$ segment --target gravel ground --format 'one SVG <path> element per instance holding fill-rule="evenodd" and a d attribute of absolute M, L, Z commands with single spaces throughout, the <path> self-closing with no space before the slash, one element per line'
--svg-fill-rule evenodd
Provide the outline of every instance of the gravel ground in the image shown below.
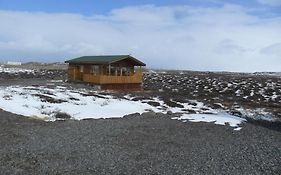
<path fill-rule="evenodd" d="M 268 128 L 245 122 L 241 131 L 234 131 L 231 127 L 215 125 L 210 123 L 185 123 L 169 119 L 173 116 L 147 114 L 130 116 L 120 119 L 93 120 L 45 122 L 38 120 L 16 115 L 0 110 L 0 174 L 281 174 L 281 133 L 280 128 Z"/>

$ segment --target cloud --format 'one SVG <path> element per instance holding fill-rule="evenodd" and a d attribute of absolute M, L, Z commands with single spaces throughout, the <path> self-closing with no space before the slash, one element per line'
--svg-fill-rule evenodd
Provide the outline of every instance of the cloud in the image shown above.
<path fill-rule="evenodd" d="M 23 61 L 60 61 L 82 55 L 113 54 L 131 54 L 141 59 L 147 63 L 148 67 L 181 69 L 204 70 L 249 71 L 280 71 L 281 64 L 280 53 L 265 55 L 262 49 L 276 43 L 281 43 L 281 17 L 260 17 L 252 13 L 256 9 L 247 9 L 241 6 L 228 4 L 217 7 L 171 6 L 158 6 L 150 5 L 126 7 L 113 10 L 106 15 L 85 16 L 78 14 L 56 13 L 32 12 L 0 11 L 1 26 L 0 31 L 0 60 L 19 59 Z"/>
<path fill-rule="evenodd" d="M 271 6 L 281 6 L 281 0 L 258 0 L 259 3 Z"/>
<path fill-rule="evenodd" d="M 235 54 L 242 55 L 246 52 L 252 52 L 253 50 L 245 48 L 236 44 L 235 41 L 234 41 L 230 39 L 225 39 L 218 43 L 218 47 L 215 49 L 217 53 L 222 54 L 230 55 L 231 53 L 231 55 Z"/>
<path fill-rule="evenodd" d="M 276 43 L 271 45 L 270 45 L 262 49 L 261 48 L 261 53 L 263 54 L 270 55 L 274 55 L 278 57 L 278 55 L 280 60 L 281 58 L 281 43 Z"/>

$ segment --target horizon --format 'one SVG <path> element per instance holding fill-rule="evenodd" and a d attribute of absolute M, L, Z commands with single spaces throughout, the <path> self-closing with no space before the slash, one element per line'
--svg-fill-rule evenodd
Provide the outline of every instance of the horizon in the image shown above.
<path fill-rule="evenodd" d="M 245 2 L 241 0 L 237 1 L 213 0 L 178 0 L 174 1 L 168 0 L 151 2 L 147 0 L 134 1 L 122 0 L 117 3 L 112 0 L 95 2 L 87 0 L 81 1 L 69 0 L 51 1 L 43 0 L 34 2 L 30 0 L 1 0 L 0 5 L 0 19 L 3 26 L 0 30 L 0 62 L 12 61 L 29 62 L 62 62 L 66 60 L 84 55 L 106 55 L 127 53 L 145 62 L 150 69 L 164 69 L 221 72 L 281 72 L 281 0 L 252 0 Z"/>
<path fill-rule="evenodd" d="M 161 68 L 154 68 L 146 66 L 145 65 L 143 69 L 154 71 L 170 71 L 187 72 L 202 72 L 209 73 L 207 72 L 216 73 L 229 73 L 246 74 L 263 73 L 281 73 L 281 71 L 251 71 L 247 72 L 239 71 L 235 71 L 217 70 L 219 71 L 213 70 L 199 70 L 183 69 L 171 68 L 173 69 Z M 43 62 L 33 61 L 29 61 L 27 62 L 21 62 L 20 61 L 21 65 L 9 65 L 11 66 L 20 67 L 26 64 L 33 64 L 31 63 L 40 64 L 47 64 L 45 65 L 52 64 L 57 64 L 55 63 L 67 65 L 68 63 L 63 62 L 65 61 L 59 62 Z M 9 61 L 3 61 L 5 62 L 0 62 L 0 66 L 4 65 L 5 67 Z M 10 61 L 12 62 L 18 62 L 16 61 Z"/>

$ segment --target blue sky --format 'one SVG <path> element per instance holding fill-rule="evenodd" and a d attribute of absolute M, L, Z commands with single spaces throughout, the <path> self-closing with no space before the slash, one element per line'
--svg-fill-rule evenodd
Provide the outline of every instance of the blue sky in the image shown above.
<path fill-rule="evenodd" d="M 157 0 L 153 1 L 143 0 L 134 1 L 130 0 L 105 0 L 99 1 L 89 0 L 0 0 L 0 61 L 39 61 L 44 62 L 63 61 L 70 58 L 84 55 L 131 54 L 141 59 L 147 63 L 148 67 L 157 68 L 226 71 L 242 71 L 246 72 L 261 71 L 281 71 L 281 0 L 199 0 Z"/>
<path fill-rule="evenodd" d="M 226 0 L 228 1 L 220 0 L 153 0 L 155 1 L 149 0 L 90 0 L 0 0 L 0 8 L 3 10 L 28 11 L 40 11 L 54 13 L 77 13 L 85 15 L 102 14 L 110 12 L 113 8 L 120 8 L 126 6 L 134 6 L 141 5 L 152 4 L 160 6 L 181 5 L 203 6 L 208 7 L 217 6 L 221 5 L 225 2 L 230 3 L 242 5 L 246 7 L 264 7 L 264 4 L 259 3 L 257 0 Z M 265 7 L 272 12 L 281 14 L 281 7 L 268 5 Z"/>
<path fill-rule="evenodd" d="M 59 13 L 57 12 L 78 13 L 88 15 L 99 13 L 99 14 L 104 13 L 111 11 L 111 9 L 118 8 L 126 6 L 132 6 L 146 4 L 168 5 L 175 4 L 186 4 L 186 1 L 182 0 L 169 1 L 165 0 L 152 1 L 146 0 L 140 0 L 136 1 L 128 0 L 102 0 L 98 1 L 92 0 L 1 0 L 0 3 L 2 9 L 9 10 L 18 10 L 35 11 L 54 12 Z"/>

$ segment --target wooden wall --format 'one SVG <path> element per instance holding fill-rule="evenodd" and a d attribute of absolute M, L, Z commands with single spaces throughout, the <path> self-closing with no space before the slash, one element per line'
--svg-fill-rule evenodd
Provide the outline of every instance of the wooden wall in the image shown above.
<path fill-rule="evenodd" d="M 68 80 L 74 81 L 77 80 L 81 80 L 82 82 L 83 78 L 83 74 L 80 70 L 80 66 L 76 65 L 69 65 L 68 70 Z"/>

